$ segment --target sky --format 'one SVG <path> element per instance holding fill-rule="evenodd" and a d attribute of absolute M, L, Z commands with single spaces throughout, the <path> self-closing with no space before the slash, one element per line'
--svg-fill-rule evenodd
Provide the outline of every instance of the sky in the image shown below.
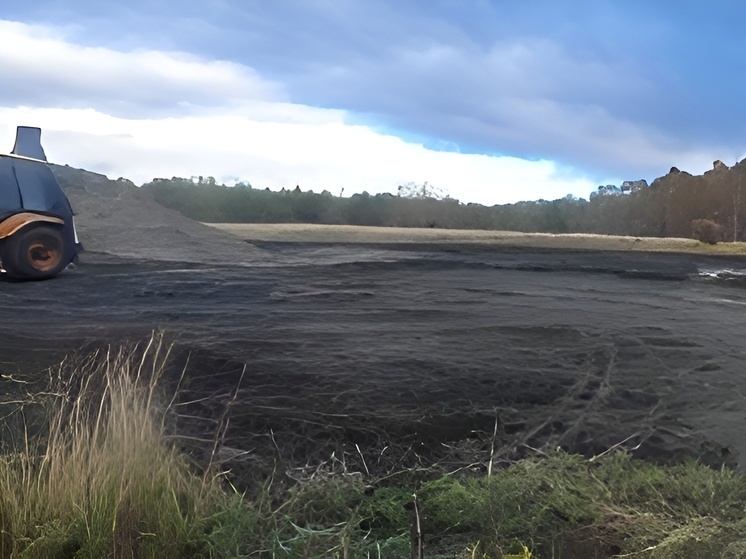
<path fill-rule="evenodd" d="M 488 205 L 573 196 L 586 198 L 600 185 L 663 176 L 673 166 L 696 175 L 707 171 L 716 159 L 732 166 L 746 156 L 746 74 L 743 70 L 745 4 L 734 1 L 565 0 L 131 0 L 38 0 L 6 3 L 0 9 L 0 152 L 11 150 L 17 125 L 39 126 L 48 160 L 143 184 L 155 178 L 213 176 L 220 183 L 248 182 L 256 188 L 294 188 L 339 194 L 395 192 L 400 184 L 427 182 L 462 202 Z"/>

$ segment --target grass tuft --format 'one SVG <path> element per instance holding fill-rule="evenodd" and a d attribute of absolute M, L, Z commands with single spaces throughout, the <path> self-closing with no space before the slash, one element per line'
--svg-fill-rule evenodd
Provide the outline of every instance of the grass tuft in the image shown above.
<path fill-rule="evenodd" d="M 182 453 L 167 441 L 164 431 L 165 413 L 159 390 L 169 351 L 161 336 L 155 336 L 143 346 L 93 354 L 77 361 L 67 361 L 49 373 L 49 387 L 15 409 L 15 414 L 43 417 L 47 424 L 33 437 L 25 427 L 22 443 L 0 457 L 0 557 L 142 557 L 175 558 L 220 555 L 220 542 L 233 543 L 215 525 L 225 520 L 231 505 L 241 509 L 234 512 L 243 524 L 250 515 L 246 505 L 226 496 L 215 479 L 202 480 Z"/>

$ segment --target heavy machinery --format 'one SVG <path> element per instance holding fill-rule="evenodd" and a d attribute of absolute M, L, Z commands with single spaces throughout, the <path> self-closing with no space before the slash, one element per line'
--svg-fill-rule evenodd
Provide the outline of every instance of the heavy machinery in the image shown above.
<path fill-rule="evenodd" d="M 54 277 L 76 260 L 81 247 L 76 234 L 71 205 L 47 163 L 47 159 L 41 144 L 41 132 L 39 128 L 18 126 L 15 145 L 11 154 L 0 154 L 0 263 L 6 276 L 18 279 L 44 279 Z"/>

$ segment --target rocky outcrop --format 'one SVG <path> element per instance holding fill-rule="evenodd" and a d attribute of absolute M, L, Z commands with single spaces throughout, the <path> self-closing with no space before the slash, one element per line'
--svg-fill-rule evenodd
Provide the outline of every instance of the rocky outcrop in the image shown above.
<path fill-rule="evenodd" d="M 720 160 L 717 160 L 713 162 L 713 169 L 705 172 L 704 174 L 707 175 L 713 173 L 719 173 L 724 172 L 729 170 L 729 167 L 726 165 Z"/>
<path fill-rule="evenodd" d="M 713 162 L 713 170 L 727 170 L 729 167 L 726 165 L 720 160 L 717 160 Z"/>

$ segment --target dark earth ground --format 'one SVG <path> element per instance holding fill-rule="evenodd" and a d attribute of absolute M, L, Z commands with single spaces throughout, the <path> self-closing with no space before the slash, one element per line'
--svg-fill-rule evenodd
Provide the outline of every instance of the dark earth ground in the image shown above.
<path fill-rule="evenodd" d="M 594 456 L 618 444 L 640 457 L 671 463 L 693 456 L 712 466 L 726 464 L 746 470 L 746 345 L 746 280 L 737 273 L 746 270 L 744 258 L 642 253 L 543 251 L 479 245 L 376 245 L 256 243 L 253 265 L 155 261 L 87 251 L 79 267 L 49 281 L 26 283 L 0 282 L 0 373 L 21 380 L 77 351 L 147 339 L 154 329 L 176 343 L 168 379 L 172 390 L 180 380 L 180 417 L 174 429 L 195 452 L 208 447 L 245 367 L 222 454 L 238 478 L 279 467 L 297 471 L 336 461 L 353 470 L 381 474 L 436 463 L 451 469 L 485 469 L 491 455 L 498 464 L 537 449 L 558 447 Z M 0 400 L 19 385 L 0 378 Z"/>

